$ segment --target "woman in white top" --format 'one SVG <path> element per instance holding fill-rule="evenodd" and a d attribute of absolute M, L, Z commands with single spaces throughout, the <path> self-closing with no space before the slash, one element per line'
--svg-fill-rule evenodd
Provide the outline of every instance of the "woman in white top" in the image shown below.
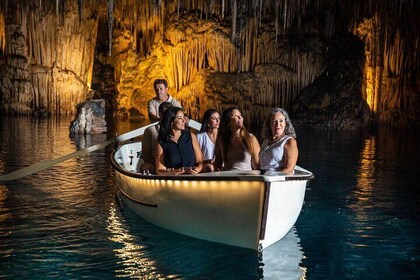
<path fill-rule="evenodd" d="M 266 123 L 265 139 L 262 144 L 261 150 L 259 154 L 260 158 L 260 166 L 261 170 L 270 171 L 279 171 L 292 174 L 298 158 L 298 150 L 295 131 L 288 114 L 284 109 L 278 108 L 273 108 L 270 113 Z"/>
<path fill-rule="evenodd" d="M 200 131 L 197 135 L 197 139 L 203 154 L 204 163 L 203 172 L 214 172 L 214 166 L 215 152 L 214 154 L 216 139 L 217 139 L 220 121 L 220 115 L 218 111 L 214 109 L 208 109 L 204 114 L 202 122 L 202 126 Z"/>
<path fill-rule="evenodd" d="M 220 132 L 216 142 L 215 153 L 215 170 L 226 170 L 224 171 L 234 170 L 245 171 L 259 168 L 259 156 L 260 146 L 255 136 L 248 132 L 244 126 L 242 114 L 239 109 L 234 106 L 223 111 L 220 127 Z"/>

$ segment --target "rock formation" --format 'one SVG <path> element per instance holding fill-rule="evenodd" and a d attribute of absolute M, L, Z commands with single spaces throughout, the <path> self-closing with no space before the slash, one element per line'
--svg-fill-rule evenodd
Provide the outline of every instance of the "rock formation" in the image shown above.
<path fill-rule="evenodd" d="M 79 105 L 77 109 L 76 119 L 71 122 L 70 129 L 70 134 L 98 134 L 106 132 L 107 128 L 105 118 L 105 100 L 91 100 L 86 102 Z"/>
<path fill-rule="evenodd" d="M 100 0 L 71 1 L 67 0 L 40 0 L 2 1 L 0 7 L 0 112 L 5 113 L 26 114 L 31 113 L 74 114 L 77 103 L 85 101 L 90 89 L 94 89 L 98 97 L 104 98 L 115 115 L 142 118 L 146 118 L 146 102 L 154 96 L 152 85 L 155 78 L 165 78 L 169 81 L 171 94 L 180 100 L 189 115 L 194 118 L 200 118 L 205 110 L 211 107 L 221 110 L 235 104 L 243 110 L 248 125 L 258 127 L 270 107 L 279 106 L 290 111 L 292 117 L 305 124 L 326 128 L 351 128 L 373 122 L 386 125 L 418 124 L 420 119 L 419 74 L 420 59 L 419 26 L 416 20 L 416 11 L 420 10 L 418 1 L 401 0 L 343 1 L 326 0 L 308 1 L 280 0 L 257 1 L 239 0 L 170 0 L 166 1 Z M 341 50 L 334 47 L 348 43 L 350 38 L 359 42 L 359 48 Z M 353 64 L 350 57 L 357 58 Z"/>

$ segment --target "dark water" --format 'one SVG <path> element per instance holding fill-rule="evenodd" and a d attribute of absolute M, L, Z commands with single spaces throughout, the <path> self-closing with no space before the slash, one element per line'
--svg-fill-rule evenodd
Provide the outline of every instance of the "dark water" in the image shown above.
<path fill-rule="evenodd" d="M 382 130 L 368 133 L 333 133 L 299 130 L 300 165 L 312 171 L 316 177 L 309 185 L 303 210 L 295 227 L 284 239 L 259 254 L 253 251 L 194 239 L 160 229 L 140 219 L 120 201 L 114 181 L 114 174 L 108 159 L 112 147 L 94 152 L 89 156 L 70 160 L 15 182 L 0 183 L 0 279 L 77 279 L 86 278 L 103 279 L 126 278 L 151 279 L 418 279 L 420 275 L 420 222 L 418 176 L 420 172 L 419 147 L 413 131 L 403 132 Z M 33 120 L 29 118 L 1 118 L 0 125 L 0 173 L 4 174 L 31 164 L 68 154 L 82 147 L 105 141 L 106 135 L 71 140 L 67 132 L 70 119 L 52 120 Z M 120 133 L 136 128 L 136 123 L 121 122 L 115 126 Z"/>

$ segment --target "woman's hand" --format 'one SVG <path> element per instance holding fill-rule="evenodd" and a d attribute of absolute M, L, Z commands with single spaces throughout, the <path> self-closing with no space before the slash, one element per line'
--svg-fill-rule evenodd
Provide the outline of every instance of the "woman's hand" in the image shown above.
<path fill-rule="evenodd" d="M 183 167 L 176 169 L 170 168 L 166 170 L 168 174 L 173 175 L 179 175 L 186 174 L 184 175 L 191 174 L 198 174 L 199 172 L 200 171 L 195 168 L 197 167 Z"/>
<path fill-rule="evenodd" d="M 199 172 L 199 170 L 195 167 L 185 167 L 183 168 L 182 168 L 184 173 L 181 174 L 198 174 Z"/>
<path fill-rule="evenodd" d="M 185 172 L 186 172 L 184 168 L 180 168 L 176 169 L 172 168 L 169 168 L 166 170 L 168 175 L 178 175 L 185 174 Z"/>

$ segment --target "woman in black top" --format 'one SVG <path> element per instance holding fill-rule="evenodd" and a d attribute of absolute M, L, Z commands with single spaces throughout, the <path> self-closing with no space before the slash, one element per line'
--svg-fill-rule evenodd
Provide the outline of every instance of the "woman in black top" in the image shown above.
<path fill-rule="evenodd" d="M 158 175 L 196 174 L 200 172 L 203 166 L 202 153 L 197 140 L 196 135 L 185 129 L 186 122 L 183 110 L 178 107 L 173 107 L 166 110 L 161 121 L 158 139 L 158 143 L 156 149 L 156 169 Z"/>

